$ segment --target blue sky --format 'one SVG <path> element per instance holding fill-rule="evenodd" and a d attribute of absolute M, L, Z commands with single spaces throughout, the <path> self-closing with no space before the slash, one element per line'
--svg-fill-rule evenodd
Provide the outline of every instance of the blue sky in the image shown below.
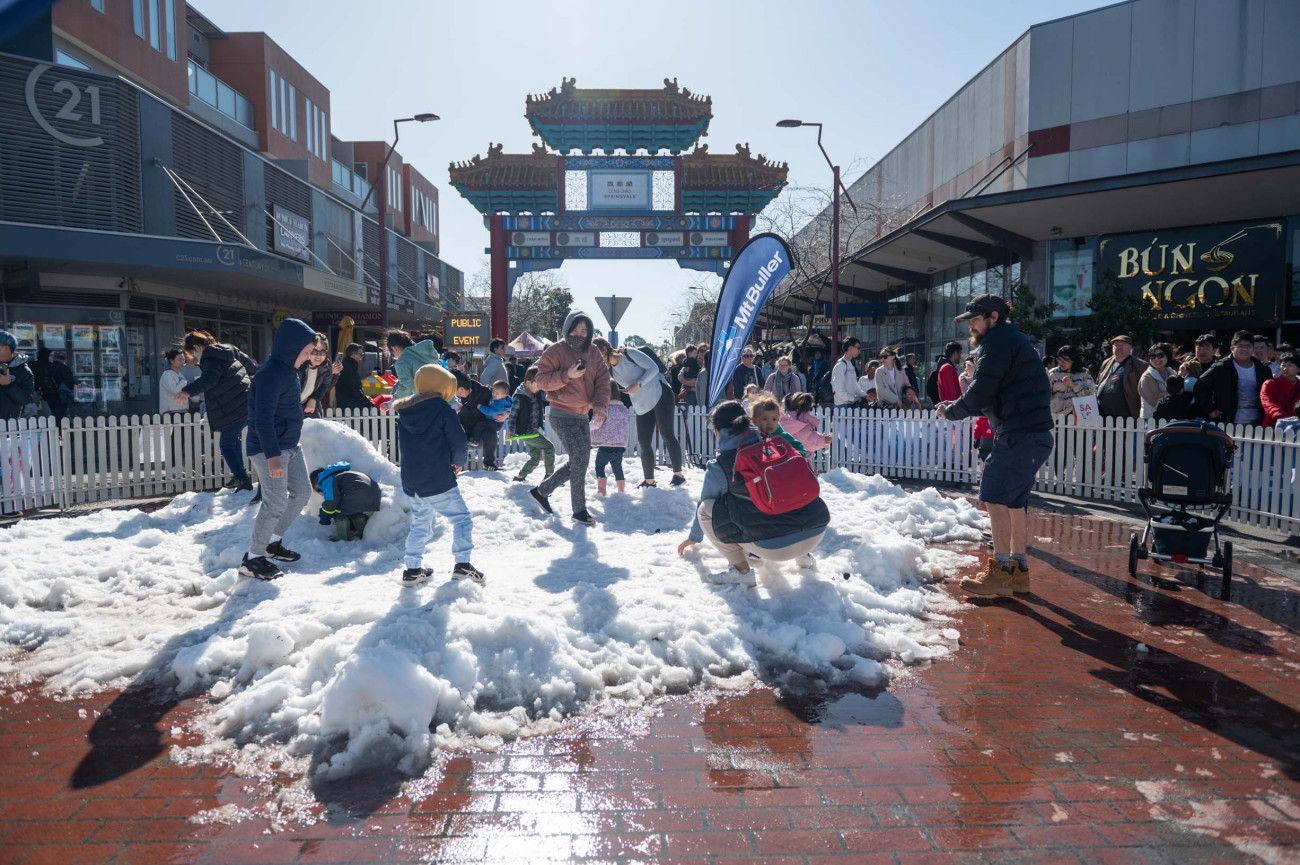
<path fill-rule="evenodd" d="M 781 130 L 773 125 L 784 116 L 824 121 L 826 150 L 842 165 L 868 164 L 887 152 L 1032 24 L 1104 5 L 1096 0 L 940 0 L 771 2 L 727 0 L 684 2 L 566 4 L 488 0 L 455 3 L 402 0 L 191 0 L 215 24 L 229 31 L 265 31 L 331 90 L 333 134 L 345 140 L 390 139 L 393 119 L 431 110 L 444 118 L 438 124 L 404 125 L 400 152 L 441 188 L 442 257 L 472 277 L 483 259 L 488 237 L 478 213 L 447 184 L 447 163 L 485 152 L 489 141 L 504 142 L 507 152 L 527 152 L 534 140 L 523 116 L 525 94 L 544 92 L 569 76 L 585 87 L 659 88 L 665 76 L 714 99 L 708 143 L 714 152 L 731 152 L 737 142 L 789 165 L 792 184 L 829 186 L 829 170 L 816 147 L 814 130 Z M 594 297 L 615 294 L 634 298 L 620 331 L 656 341 L 671 334 L 671 310 L 695 274 L 669 262 L 568 262 L 560 272 L 581 305 L 595 313 Z"/>

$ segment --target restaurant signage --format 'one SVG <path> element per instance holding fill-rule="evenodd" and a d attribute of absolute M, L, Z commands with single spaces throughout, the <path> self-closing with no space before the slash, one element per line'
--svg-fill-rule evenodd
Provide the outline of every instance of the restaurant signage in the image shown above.
<path fill-rule="evenodd" d="M 1162 231 L 1155 231 L 1102 237 L 1099 244 L 1099 274 L 1114 273 L 1126 291 L 1141 296 L 1152 316 L 1158 321 L 1181 328 L 1231 326 L 1233 321 L 1241 322 L 1275 320 L 1286 272 L 1286 246 L 1282 220 L 1207 226 Z"/>

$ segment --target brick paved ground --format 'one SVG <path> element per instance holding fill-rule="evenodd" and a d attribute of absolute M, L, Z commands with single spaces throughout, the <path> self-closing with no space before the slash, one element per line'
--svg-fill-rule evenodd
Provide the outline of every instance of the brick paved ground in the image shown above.
<path fill-rule="evenodd" d="M 1223 604 L 1194 589 L 1191 572 L 1162 571 L 1166 579 L 1131 581 L 1126 574 L 1127 528 L 1106 520 L 1056 516 L 1037 519 L 1035 558 L 1034 594 L 1026 600 L 973 603 L 962 615 L 962 649 L 952 660 L 910 673 L 881 695 L 795 701 L 764 691 L 712 700 L 698 695 L 670 700 L 642 737 L 622 721 L 577 723 L 561 735 L 517 743 L 500 753 L 456 756 L 415 783 L 370 776 L 344 787 L 292 793 L 291 777 L 236 777 L 228 767 L 175 764 L 167 751 L 196 705 L 127 694 L 56 703 L 27 688 L 0 703 L 0 863 L 312 863 L 458 861 L 663 861 L 705 863 L 1178 862 L 1300 862 L 1300 647 L 1295 634 L 1300 598 L 1293 582 L 1247 567 L 1237 606 Z M 296 797 L 315 818 L 278 825 L 261 818 L 198 825 L 191 817 L 223 807 L 255 812 Z"/>

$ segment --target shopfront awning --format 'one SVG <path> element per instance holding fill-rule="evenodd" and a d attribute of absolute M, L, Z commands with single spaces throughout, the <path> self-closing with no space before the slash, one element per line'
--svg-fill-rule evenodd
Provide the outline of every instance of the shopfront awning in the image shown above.
<path fill-rule="evenodd" d="M 841 301 L 885 301 L 929 285 L 932 273 L 980 259 L 998 263 L 1015 254 L 1023 263 L 1033 258 L 1035 243 L 1055 239 L 1176 228 L 1300 213 L 1300 150 L 1276 154 L 951 200 L 911 219 L 908 223 L 845 257 L 840 273 Z M 787 313 L 822 313 L 821 303 L 814 304 L 815 287 L 802 286 L 786 307 Z M 820 301 L 830 300 L 829 287 L 821 290 Z M 829 285 L 829 271 L 819 277 Z"/>

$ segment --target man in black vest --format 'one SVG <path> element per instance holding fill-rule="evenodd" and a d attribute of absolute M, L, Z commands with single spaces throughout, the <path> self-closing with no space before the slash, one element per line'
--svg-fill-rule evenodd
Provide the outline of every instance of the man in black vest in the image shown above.
<path fill-rule="evenodd" d="M 980 348 L 981 354 L 972 383 L 962 398 L 936 406 L 937 415 L 954 420 L 985 415 L 997 437 L 981 477 L 979 499 L 988 509 L 995 553 L 978 576 L 961 580 L 961 589 L 979 596 L 1011 596 L 1014 592 L 1029 593 L 1030 585 L 1026 552 L 1028 498 L 1038 471 L 1052 451 L 1054 440 L 1050 401 L 1050 385 L 1036 350 L 1027 338 L 1009 321 L 1010 308 L 1002 298 L 988 293 L 972 300 L 956 321 L 967 321 L 972 343 Z"/>

